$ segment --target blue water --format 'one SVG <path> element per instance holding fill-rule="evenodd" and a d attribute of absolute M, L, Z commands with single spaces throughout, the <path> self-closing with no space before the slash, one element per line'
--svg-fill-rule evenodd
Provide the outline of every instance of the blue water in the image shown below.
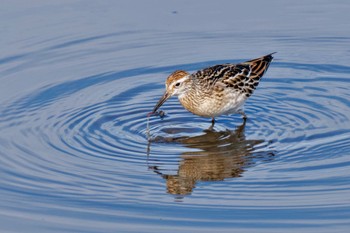
<path fill-rule="evenodd" d="M 0 66 L 0 232 L 296 232 L 348 232 L 350 225 L 350 29 L 350 4 L 346 1 L 222 1 L 218 2 L 206 1 L 37 1 L 2 1 L 0 17 L 1 33 Z M 166 113 L 164 118 L 150 117 L 148 132 L 146 114 L 151 111 L 163 92 L 165 79 L 173 70 L 182 69 L 192 72 L 216 64 L 241 62 L 276 51 L 275 58 L 254 94 L 246 103 L 245 109 L 248 119 L 244 125 L 240 115 L 218 117 L 213 130 L 208 129 L 211 124 L 210 119 L 197 117 L 183 109 L 174 97 L 161 108 Z"/>

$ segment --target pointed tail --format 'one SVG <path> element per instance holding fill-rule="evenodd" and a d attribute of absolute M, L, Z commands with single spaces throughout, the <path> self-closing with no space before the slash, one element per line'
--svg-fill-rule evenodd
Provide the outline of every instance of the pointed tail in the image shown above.
<path fill-rule="evenodd" d="M 271 56 L 277 52 L 273 52 L 275 53 L 271 53 L 262 57 L 261 57 L 251 60 L 245 62 L 242 64 L 246 64 L 250 66 L 251 73 L 250 76 L 252 78 L 260 79 L 264 74 L 267 70 L 270 64 L 273 59 L 273 56 Z"/>

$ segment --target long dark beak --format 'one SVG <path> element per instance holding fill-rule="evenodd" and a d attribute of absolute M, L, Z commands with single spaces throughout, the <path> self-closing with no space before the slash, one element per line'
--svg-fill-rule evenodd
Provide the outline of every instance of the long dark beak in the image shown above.
<path fill-rule="evenodd" d="M 156 105 L 153 110 L 153 113 L 155 113 L 163 104 L 166 100 L 170 98 L 171 94 L 170 96 L 168 92 L 165 92 L 164 94 L 160 99 Z"/>

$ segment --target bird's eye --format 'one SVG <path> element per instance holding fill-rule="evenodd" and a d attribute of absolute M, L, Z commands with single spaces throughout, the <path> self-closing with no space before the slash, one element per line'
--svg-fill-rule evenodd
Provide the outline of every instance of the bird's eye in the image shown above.
<path fill-rule="evenodd" d="M 175 87 L 179 87 L 181 83 L 179 82 L 175 84 Z"/>

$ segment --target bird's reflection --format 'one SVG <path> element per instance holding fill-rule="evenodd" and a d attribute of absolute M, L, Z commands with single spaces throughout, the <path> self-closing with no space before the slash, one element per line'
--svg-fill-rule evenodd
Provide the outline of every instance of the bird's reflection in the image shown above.
<path fill-rule="evenodd" d="M 171 194 L 182 195 L 191 194 L 195 186 L 198 181 L 220 181 L 228 178 L 239 177 L 244 172 L 246 168 L 254 164 L 254 159 L 263 156 L 264 158 L 274 156 L 271 151 L 263 154 L 254 152 L 255 146 L 263 143 L 263 140 L 246 140 L 244 132 L 245 126 L 245 122 L 234 131 L 227 130 L 218 132 L 210 128 L 204 131 L 202 135 L 191 137 L 167 138 L 157 138 L 152 141 L 173 142 L 181 143 L 185 147 L 190 148 L 192 152 L 185 152 L 181 154 L 181 159 L 176 174 L 167 174 L 165 170 L 160 168 L 160 166 L 153 166 L 149 161 L 149 168 L 166 179 L 167 188 L 167 192 Z M 194 151 L 192 149 L 199 149 Z"/>

